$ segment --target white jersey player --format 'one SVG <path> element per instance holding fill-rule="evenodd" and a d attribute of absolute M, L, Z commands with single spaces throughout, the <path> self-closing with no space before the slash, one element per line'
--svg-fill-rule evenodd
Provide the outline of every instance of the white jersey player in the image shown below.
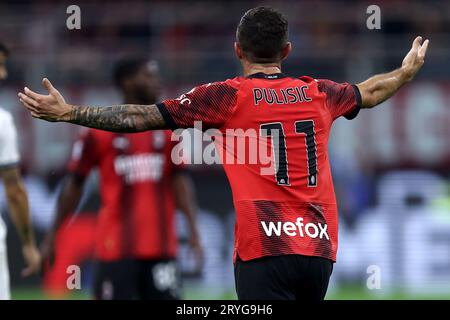
<path fill-rule="evenodd" d="M 40 253 L 36 247 L 30 219 L 27 194 L 21 176 L 19 166 L 19 155 L 17 145 L 17 135 L 12 116 L 6 111 L 0 108 L 0 176 L 3 180 L 4 188 L 9 210 L 12 220 L 15 224 L 23 245 L 22 252 L 27 266 L 22 272 L 22 276 L 28 276 L 39 271 L 41 264 Z M 0 215 L 0 300 L 10 299 L 9 279 L 6 244 L 6 226 Z M 0 42 L 0 81 L 7 77 L 7 73 L 5 64 L 8 53 L 7 49 Z"/>

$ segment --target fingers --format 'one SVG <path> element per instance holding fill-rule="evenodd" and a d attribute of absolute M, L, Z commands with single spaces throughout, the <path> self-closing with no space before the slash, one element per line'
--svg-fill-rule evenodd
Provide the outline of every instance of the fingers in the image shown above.
<path fill-rule="evenodd" d="M 35 92 L 26 87 L 25 87 L 23 92 L 18 93 L 19 100 L 30 112 L 33 117 L 41 119 L 48 121 L 57 121 L 58 117 L 58 114 L 54 114 L 54 109 L 60 107 L 65 104 L 64 98 L 60 95 L 58 91 L 53 87 L 46 77 L 43 81 L 44 86 L 49 90 L 50 95 L 42 95 Z"/>
<path fill-rule="evenodd" d="M 41 117 L 37 109 L 36 109 L 32 106 L 27 103 L 21 98 L 20 97 L 20 102 L 29 110 L 32 116 L 32 117 L 36 118 L 40 118 Z"/>
<path fill-rule="evenodd" d="M 28 109 L 32 111 L 36 111 L 36 109 L 34 109 L 34 107 L 25 102 L 23 99 L 19 98 L 20 102 Z"/>
<path fill-rule="evenodd" d="M 38 112 L 39 111 L 37 111 L 27 104 L 22 100 L 20 98 L 20 100 L 25 107 L 29 110 L 31 115 L 35 118 L 39 118 L 40 116 Z"/>
<path fill-rule="evenodd" d="M 27 87 L 24 87 L 24 91 L 18 94 L 20 102 L 29 110 L 30 110 L 33 117 L 39 117 L 39 115 L 40 103 L 47 97 L 45 96 L 37 93 L 31 90 Z"/>
<path fill-rule="evenodd" d="M 50 81 L 46 78 L 44 78 L 42 82 L 43 86 L 48 90 L 48 92 L 52 94 L 52 93 L 56 93 L 58 92 L 53 86 Z"/>
<path fill-rule="evenodd" d="M 44 96 L 35 92 L 31 90 L 27 87 L 24 87 L 24 93 L 31 98 L 37 101 L 38 101 L 43 98 L 44 98 Z"/>
<path fill-rule="evenodd" d="M 23 93 L 19 93 L 18 95 L 21 101 L 22 101 L 33 108 L 34 109 L 36 109 L 39 105 L 37 101 Z"/>
<path fill-rule="evenodd" d="M 429 41 L 427 38 L 423 43 L 418 52 L 419 59 L 420 57 L 422 60 L 425 56 L 428 48 L 429 42 Z"/>
<path fill-rule="evenodd" d="M 40 118 L 39 111 L 39 102 L 36 100 L 41 100 L 43 96 L 34 92 L 26 87 L 24 89 L 24 93 L 20 92 L 18 94 L 20 102 L 30 111 L 32 116 L 36 118 Z"/>
<path fill-rule="evenodd" d="M 417 36 L 414 40 L 412 45 L 412 49 L 414 50 L 418 50 L 419 49 L 422 42 L 422 38 L 421 36 Z"/>

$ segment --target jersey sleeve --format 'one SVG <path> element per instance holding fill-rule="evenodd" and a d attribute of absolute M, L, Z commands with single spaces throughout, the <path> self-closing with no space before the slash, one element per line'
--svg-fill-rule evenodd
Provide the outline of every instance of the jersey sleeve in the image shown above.
<path fill-rule="evenodd" d="M 319 91 L 326 93 L 326 104 L 334 120 L 335 119 L 343 115 L 345 118 L 350 120 L 356 117 L 360 110 L 361 102 L 361 98 L 359 90 L 357 86 L 347 83 L 337 83 L 330 80 L 321 79 L 317 80 L 318 84 Z"/>
<path fill-rule="evenodd" d="M 12 117 L 9 113 L 5 113 L 1 122 L 2 128 L 0 132 L 0 167 L 4 168 L 5 167 L 13 166 L 17 165 L 20 159 L 18 148 L 17 133 Z"/>
<path fill-rule="evenodd" d="M 83 178 L 87 177 L 92 169 L 94 167 L 98 164 L 99 158 L 99 148 L 96 141 L 95 136 L 92 130 L 88 130 L 83 132 L 73 146 L 71 158 L 68 165 L 68 171 L 74 174 Z"/>
<path fill-rule="evenodd" d="M 194 122 L 201 121 L 203 129 L 214 128 L 219 128 L 230 118 L 234 111 L 237 99 L 237 89 L 225 82 L 216 82 L 195 87 L 190 91 L 180 96 L 179 98 L 166 100 L 161 103 L 157 104 L 160 111 L 166 122 L 171 129 L 194 127 Z"/>

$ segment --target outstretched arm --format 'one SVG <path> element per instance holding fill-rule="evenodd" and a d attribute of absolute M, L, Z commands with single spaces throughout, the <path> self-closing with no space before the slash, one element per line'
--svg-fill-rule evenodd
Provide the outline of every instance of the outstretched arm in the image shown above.
<path fill-rule="evenodd" d="M 376 75 L 357 85 L 361 94 L 362 102 L 362 108 L 371 108 L 381 103 L 392 96 L 406 83 L 412 80 L 424 63 L 424 60 L 429 42 L 428 38 L 422 44 L 422 37 L 416 37 L 412 45 L 412 47 L 405 57 L 400 68 L 388 73 Z"/>
<path fill-rule="evenodd" d="M 156 105 L 135 105 L 125 104 L 123 105 L 119 105 L 107 107 L 92 107 L 70 106 L 72 108 L 68 122 L 88 127 L 100 129 L 117 132 L 138 132 L 155 129 L 167 129 L 166 125 L 162 116 Z"/>
<path fill-rule="evenodd" d="M 64 97 L 52 85 L 49 80 L 45 78 L 43 82 L 44 87 L 48 90 L 48 95 L 39 94 L 25 87 L 23 92 L 18 94 L 21 102 L 30 112 L 33 117 L 53 122 L 68 122 L 88 127 L 117 132 L 137 132 L 155 129 L 164 129 L 168 128 L 161 114 L 156 105 L 132 105 L 128 104 L 104 107 L 75 106 L 66 103 Z"/>

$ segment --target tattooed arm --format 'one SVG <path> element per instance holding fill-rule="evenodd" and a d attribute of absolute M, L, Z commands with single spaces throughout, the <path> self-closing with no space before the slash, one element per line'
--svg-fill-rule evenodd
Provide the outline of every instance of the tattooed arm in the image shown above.
<path fill-rule="evenodd" d="M 137 132 L 155 129 L 165 129 L 165 123 L 163 118 L 156 105 L 116 105 L 118 106 L 104 107 L 81 107 L 71 106 L 72 109 L 67 122 L 89 127 L 117 132 Z"/>
<path fill-rule="evenodd" d="M 33 117 L 53 122 L 68 122 L 88 127 L 117 132 L 137 132 L 155 129 L 163 129 L 168 128 L 159 110 L 156 105 L 120 105 L 105 107 L 97 107 L 75 106 L 66 103 L 63 96 L 52 85 L 49 80 L 45 78 L 43 82 L 44 87 L 48 90 L 49 95 L 41 95 L 25 87 L 24 92 L 19 93 L 19 98 L 22 103 L 31 113 Z"/>

